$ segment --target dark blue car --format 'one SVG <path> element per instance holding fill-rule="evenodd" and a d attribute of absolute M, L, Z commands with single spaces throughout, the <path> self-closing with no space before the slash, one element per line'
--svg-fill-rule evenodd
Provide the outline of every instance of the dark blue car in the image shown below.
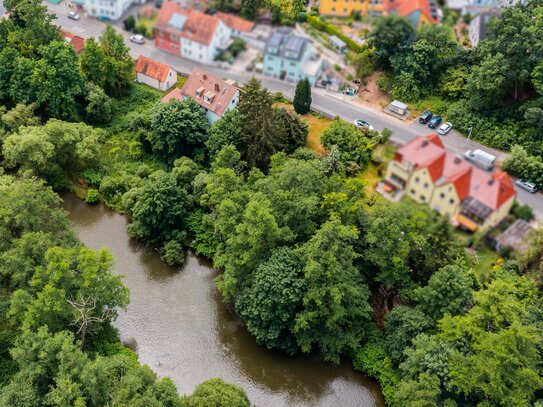
<path fill-rule="evenodd" d="M 438 127 L 441 123 L 442 122 L 442 118 L 439 116 L 435 116 L 431 118 L 431 119 L 428 123 L 428 127 L 432 129 L 434 129 Z"/>

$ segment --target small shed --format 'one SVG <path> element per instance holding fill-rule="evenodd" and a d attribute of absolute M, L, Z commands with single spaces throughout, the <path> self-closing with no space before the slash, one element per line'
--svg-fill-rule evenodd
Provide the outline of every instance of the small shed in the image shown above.
<path fill-rule="evenodd" d="M 527 222 L 521 219 L 517 219 L 514 223 L 510 225 L 507 229 L 494 240 L 496 250 L 499 251 L 508 247 L 513 249 L 518 252 L 523 253 L 529 248 L 529 234 L 534 231 L 534 228 Z"/>
<path fill-rule="evenodd" d="M 394 100 L 389 106 L 390 111 L 392 111 L 392 112 L 403 116 L 403 115 L 407 114 L 407 110 L 408 106 L 404 103 L 397 100 Z"/>
<path fill-rule="evenodd" d="M 346 49 L 347 45 L 344 41 L 335 35 L 333 35 L 329 37 L 330 42 L 332 46 L 332 47 L 341 52 L 342 52 Z"/>

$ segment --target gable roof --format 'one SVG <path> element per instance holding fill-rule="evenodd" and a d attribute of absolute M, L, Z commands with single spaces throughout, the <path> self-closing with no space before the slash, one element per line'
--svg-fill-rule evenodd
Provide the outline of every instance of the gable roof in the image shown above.
<path fill-rule="evenodd" d="M 280 28 L 273 31 L 266 44 L 265 50 L 265 54 L 280 56 L 280 57 L 298 61 L 302 59 L 306 45 L 310 47 L 308 38 L 291 34 L 289 29 Z"/>
<path fill-rule="evenodd" d="M 135 71 L 163 82 L 166 80 L 171 69 L 169 65 L 165 64 L 144 56 L 140 55 L 137 60 L 135 67 Z"/>
<path fill-rule="evenodd" d="M 236 30 L 240 32 L 250 32 L 254 27 L 255 23 L 250 21 L 234 15 L 221 12 L 216 12 L 215 17 L 222 21 L 225 25 L 232 29 Z"/>
<path fill-rule="evenodd" d="M 208 46 L 214 38 L 216 29 L 222 22 L 217 17 L 209 15 L 190 9 L 185 8 L 181 4 L 169 1 L 165 1 L 161 8 L 155 24 L 155 27 L 164 31 L 175 33 L 185 38 Z"/>
<path fill-rule="evenodd" d="M 396 155 L 396 159 L 401 162 L 405 161 L 412 165 L 414 169 L 428 167 L 432 167 L 430 172 L 434 181 L 440 178 L 442 172 L 438 169 L 443 168 L 445 153 L 444 147 L 438 135 L 432 135 L 427 137 L 418 136 L 398 150 Z"/>
<path fill-rule="evenodd" d="M 235 96 L 239 89 L 223 80 L 198 68 L 194 68 L 182 89 L 176 88 L 162 99 L 162 102 L 167 102 L 172 99 L 177 99 L 190 98 L 205 108 L 220 116 L 224 113 L 232 100 Z M 204 95 L 211 97 L 211 102 L 204 101 Z M 200 93 L 200 97 L 196 97 L 196 91 Z"/>
<path fill-rule="evenodd" d="M 430 4 L 430 0 L 385 0 L 384 5 L 388 12 L 393 12 L 399 15 L 399 16 L 408 17 L 412 16 L 414 13 L 419 12 L 425 16 L 428 20 L 433 23 L 438 23 L 437 19 L 433 16 L 432 9 Z"/>
<path fill-rule="evenodd" d="M 68 31 L 63 29 L 59 29 L 59 33 L 66 39 L 66 41 L 72 45 L 76 53 L 81 53 L 85 46 L 85 39 L 72 33 Z"/>

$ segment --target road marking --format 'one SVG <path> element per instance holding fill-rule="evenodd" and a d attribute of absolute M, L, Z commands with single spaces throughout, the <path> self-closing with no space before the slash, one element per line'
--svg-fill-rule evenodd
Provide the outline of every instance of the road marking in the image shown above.
<path fill-rule="evenodd" d="M 84 33 L 85 31 L 86 30 L 81 27 L 77 26 L 73 26 L 71 29 L 71 30 L 76 32 L 79 33 Z"/>

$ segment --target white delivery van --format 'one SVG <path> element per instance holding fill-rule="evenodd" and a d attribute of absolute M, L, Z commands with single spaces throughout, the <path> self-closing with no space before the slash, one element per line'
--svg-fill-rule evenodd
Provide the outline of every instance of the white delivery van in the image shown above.
<path fill-rule="evenodd" d="M 479 167 L 488 171 L 493 170 L 496 159 L 495 156 L 489 153 L 479 149 L 476 150 L 470 150 L 465 153 L 464 157 L 470 162 Z"/>

